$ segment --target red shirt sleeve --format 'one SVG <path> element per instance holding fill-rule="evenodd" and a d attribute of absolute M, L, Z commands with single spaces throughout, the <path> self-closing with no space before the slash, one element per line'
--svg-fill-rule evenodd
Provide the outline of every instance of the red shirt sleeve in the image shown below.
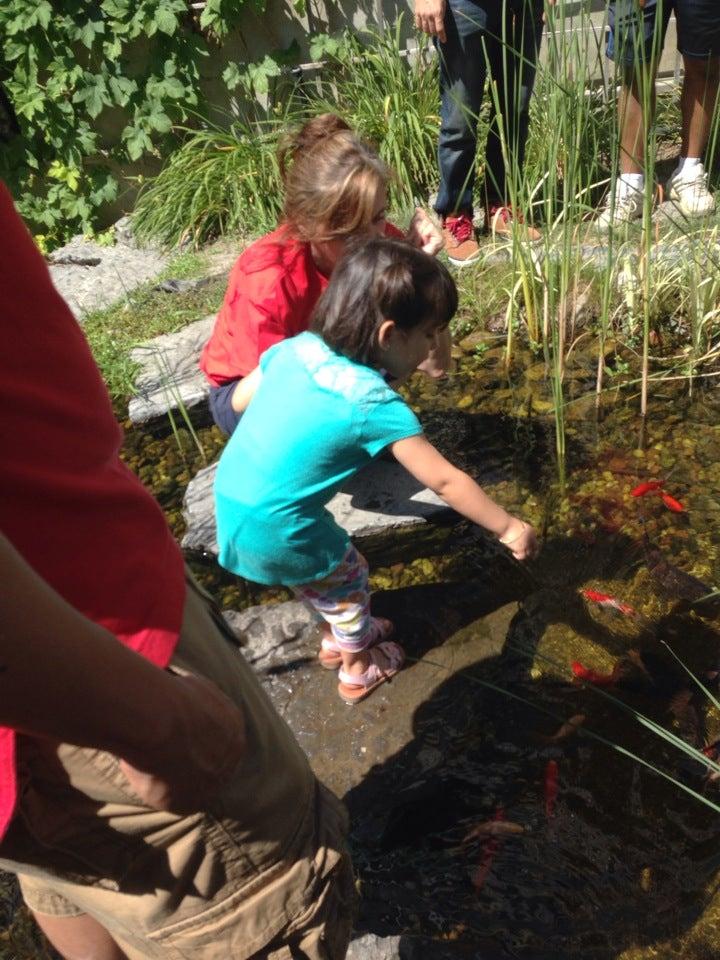
<path fill-rule="evenodd" d="M 385 225 L 385 236 L 392 239 L 406 239 L 406 234 L 402 232 L 399 228 L 389 221 L 387 221 Z"/>

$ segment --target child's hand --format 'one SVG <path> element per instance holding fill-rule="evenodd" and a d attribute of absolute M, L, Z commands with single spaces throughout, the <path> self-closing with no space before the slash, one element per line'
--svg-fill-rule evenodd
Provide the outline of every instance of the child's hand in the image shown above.
<path fill-rule="evenodd" d="M 512 517 L 503 535 L 499 538 L 499 542 L 508 548 L 517 560 L 533 559 L 537 554 L 539 547 L 534 529 L 531 525 L 516 517 Z"/>
<path fill-rule="evenodd" d="M 430 255 L 436 255 L 443 247 L 443 240 L 442 233 L 427 213 L 420 207 L 416 207 L 415 213 L 408 229 L 407 238 L 412 244 Z"/>

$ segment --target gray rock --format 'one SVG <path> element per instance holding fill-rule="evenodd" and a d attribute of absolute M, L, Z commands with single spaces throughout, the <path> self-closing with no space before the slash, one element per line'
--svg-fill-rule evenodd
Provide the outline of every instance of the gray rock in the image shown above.
<path fill-rule="evenodd" d="M 130 247 L 137 248 L 138 244 L 135 238 L 132 226 L 131 216 L 127 215 L 119 219 L 114 225 L 115 240 L 116 244 Z"/>
<path fill-rule="evenodd" d="M 305 604 L 299 601 L 290 601 L 285 603 L 256 605 L 241 612 L 228 612 L 225 617 L 232 630 L 243 638 L 243 654 L 257 671 L 262 673 L 278 666 L 286 666 L 299 658 L 305 660 L 316 630 L 317 622 Z"/>
<path fill-rule="evenodd" d="M 163 335 L 133 350 L 130 357 L 141 366 L 135 385 L 136 394 L 129 402 L 129 417 L 133 423 L 142 424 L 177 409 L 180 404 L 189 409 L 206 402 L 208 394 L 208 383 L 198 366 L 200 353 L 210 334 L 216 317 L 212 314 L 189 325 L 176 333 Z"/>
<path fill-rule="evenodd" d="M 351 942 L 345 960 L 401 960 L 400 946 L 401 936 L 380 937 L 369 933 L 361 936 Z"/>
<path fill-rule="evenodd" d="M 361 471 L 330 501 L 328 508 L 340 526 L 347 530 L 353 540 L 361 544 L 362 540 L 380 534 L 416 527 L 423 527 L 431 521 L 444 522 L 455 517 L 454 512 L 433 492 L 423 487 L 399 464 L 385 460 L 377 460 Z M 217 547 L 212 489 L 216 468 L 215 464 L 201 470 L 187 487 L 184 503 L 184 513 L 188 529 L 181 543 L 184 548 L 217 554 Z"/>
<path fill-rule="evenodd" d="M 139 285 L 157 276 L 167 265 L 169 256 L 154 248 L 138 248 L 124 243 L 113 246 L 103 246 L 77 235 L 69 243 L 55 251 L 48 257 L 50 273 L 55 286 L 80 321 L 85 313 L 108 306 L 126 296 Z"/>
<path fill-rule="evenodd" d="M 226 273 L 224 273 L 193 279 L 179 279 L 171 278 L 163 281 L 155 286 L 154 290 L 171 294 L 181 294 L 191 292 L 204 287 L 214 281 L 226 278 Z"/>

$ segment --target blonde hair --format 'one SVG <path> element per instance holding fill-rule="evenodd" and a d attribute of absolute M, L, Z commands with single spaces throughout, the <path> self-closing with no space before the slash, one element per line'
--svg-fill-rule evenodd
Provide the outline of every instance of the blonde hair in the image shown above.
<path fill-rule="evenodd" d="M 390 174 L 387 167 L 370 145 L 356 137 L 343 119 L 333 114 L 324 114 L 309 121 L 298 132 L 283 143 L 279 151 L 280 168 L 285 188 L 284 220 L 299 239 L 306 242 L 324 242 L 362 232 L 372 223 L 379 190 L 386 187 Z"/>

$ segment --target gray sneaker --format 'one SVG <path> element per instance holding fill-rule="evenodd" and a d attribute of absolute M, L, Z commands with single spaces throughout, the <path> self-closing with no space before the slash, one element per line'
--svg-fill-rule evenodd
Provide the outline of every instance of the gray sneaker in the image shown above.
<path fill-rule="evenodd" d="M 596 229 L 600 231 L 608 231 L 612 228 L 619 228 L 641 218 L 643 213 L 643 193 L 639 191 L 634 191 L 623 190 L 618 183 L 615 190 L 615 196 L 610 192 L 607 197 L 603 208 L 594 222 Z"/>
<path fill-rule="evenodd" d="M 708 175 L 702 164 L 696 164 L 692 170 L 682 174 L 674 173 L 667 182 L 667 196 L 683 214 L 688 217 L 706 216 L 715 210 L 715 199 L 708 189 Z"/>

